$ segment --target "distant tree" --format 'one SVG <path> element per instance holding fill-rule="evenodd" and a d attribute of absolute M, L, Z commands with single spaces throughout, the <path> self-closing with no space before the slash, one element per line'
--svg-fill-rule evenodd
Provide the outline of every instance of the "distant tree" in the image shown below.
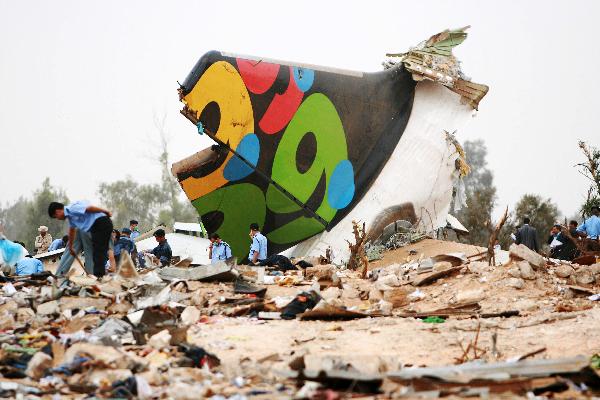
<path fill-rule="evenodd" d="M 559 212 L 555 204 L 549 198 L 544 200 L 541 196 L 532 194 L 525 194 L 516 205 L 514 210 L 501 236 L 501 243 L 504 247 L 508 247 L 512 242 L 509 235 L 522 225 L 524 217 L 529 217 L 531 221 L 530 225 L 537 229 L 538 241 L 541 245 L 545 243 L 549 231 L 552 226 L 558 222 Z"/>
<path fill-rule="evenodd" d="M 460 210 L 456 213 L 456 216 L 470 232 L 468 236 L 461 239 L 462 241 L 481 246 L 487 246 L 487 242 L 493 228 L 492 219 L 492 213 L 495 205 L 496 195 L 496 189 L 493 183 L 493 174 L 487 167 L 487 147 L 482 139 L 471 141 L 466 141 L 463 146 L 466 156 L 467 162 L 471 168 L 471 172 L 464 179 L 466 194 L 466 199 L 467 207 Z"/>
<path fill-rule="evenodd" d="M 113 213 L 113 224 L 116 228 L 120 228 L 128 226 L 131 219 L 139 220 L 141 231 L 151 229 L 158 221 L 158 214 L 162 205 L 166 202 L 167 198 L 160 185 L 156 184 L 139 184 L 128 176 L 124 180 L 120 180 L 110 183 L 104 182 L 99 185 L 98 193 L 102 204 Z"/>
<path fill-rule="evenodd" d="M 48 206 L 53 200 L 67 204 L 69 200 L 64 190 L 60 188 L 53 187 L 50 183 L 48 176 L 42 183 L 42 187 L 34 192 L 29 208 L 28 215 L 26 219 L 26 224 L 29 230 L 28 237 L 31 237 L 30 242 L 32 246 L 33 246 L 35 238 L 38 234 L 37 228 L 41 225 L 46 225 L 49 229 L 49 233 L 54 237 L 62 237 L 66 231 L 66 227 L 64 222 L 51 218 L 48 214 Z M 29 242 L 24 242 L 29 245 Z"/>
<path fill-rule="evenodd" d="M 27 244 L 28 240 L 28 230 L 25 222 L 30 208 L 31 200 L 22 196 L 11 204 L 7 203 L 4 207 L 0 208 L 0 224 L 2 224 L 4 233 L 9 240 L 16 241 L 21 241 Z M 28 249 L 31 249 L 28 244 Z"/>
<path fill-rule="evenodd" d="M 140 230 L 144 231 L 150 229 L 158 224 L 163 223 L 167 226 L 172 227 L 175 221 L 188 222 L 198 221 L 198 214 L 187 199 L 182 199 L 182 190 L 178 182 L 172 175 L 170 169 L 169 144 L 169 136 L 165 127 L 166 123 L 166 115 L 160 116 L 154 115 L 154 122 L 157 137 L 150 137 L 151 149 L 159 149 L 150 153 L 149 158 L 159 166 L 161 173 L 160 182 L 151 184 L 139 184 L 130 177 L 110 183 L 106 182 L 100 184 L 98 193 L 103 204 L 113 212 L 113 222 L 116 227 L 126 227 L 131 219 L 136 219 L 140 224 Z"/>
<path fill-rule="evenodd" d="M 40 189 L 34 191 L 31 199 L 21 197 L 13 203 L 0 210 L 0 219 L 4 227 L 4 232 L 8 239 L 15 241 L 20 241 L 24 243 L 29 251 L 33 251 L 35 238 L 38 234 L 38 227 L 42 225 L 49 227 L 49 232 L 54 238 L 61 237 L 66 231 L 66 227 L 63 222 L 50 218 L 47 212 L 49 203 L 53 201 L 68 203 L 68 198 L 63 189 L 53 187 L 50 182 L 49 178 L 45 178 Z"/>
<path fill-rule="evenodd" d="M 186 222 L 198 221 L 199 217 L 197 212 L 187 199 L 182 199 L 182 190 L 179 183 L 171 173 L 171 165 L 169 153 L 169 144 L 170 138 L 166 129 L 166 114 L 159 118 L 156 114 L 153 121 L 157 131 L 159 141 L 158 145 L 159 153 L 152 156 L 161 168 L 161 190 L 166 197 L 166 201 L 161 207 L 158 220 L 171 227 L 175 221 Z"/>
<path fill-rule="evenodd" d="M 583 205 L 581 207 L 581 213 L 584 218 L 591 214 L 591 208 L 594 206 L 600 206 L 600 150 L 594 147 L 588 146 L 585 142 L 581 141 L 578 144 L 586 158 L 585 162 L 575 165 L 579 167 L 580 173 L 590 180 L 590 185 L 588 189 L 587 198 Z"/>

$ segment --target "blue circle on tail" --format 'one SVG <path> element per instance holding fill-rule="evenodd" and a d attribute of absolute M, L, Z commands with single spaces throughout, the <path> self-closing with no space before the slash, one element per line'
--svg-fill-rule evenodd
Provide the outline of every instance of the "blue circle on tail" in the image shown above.
<path fill-rule="evenodd" d="M 355 191 L 354 176 L 352 163 L 348 160 L 342 160 L 335 167 L 330 178 L 327 197 L 328 202 L 330 206 L 336 209 L 342 209 L 349 205 L 353 198 Z"/>
<path fill-rule="evenodd" d="M 244 161 L 235 154 L 233 156 L 226 165 L 223 172 L 224 178 L 230 181 L 236 181 L 244 178 L 252 173 L 258 162 L 260 150 L 260 145 L 258 137 L 255 134 L 251 133 L 243 137 L 235 150 L 237 154 L 244 158 L 247 162 Z M 252 166 L 248 165 L 249 162 Z"/>
<path fill-rule="evenodd" d="M 308 91 L 312 86 L 314 79 L 314 70 L 300 67 L 294 67 L 293 70 L 294 79 L 297 86 L 302 92 Z"/>

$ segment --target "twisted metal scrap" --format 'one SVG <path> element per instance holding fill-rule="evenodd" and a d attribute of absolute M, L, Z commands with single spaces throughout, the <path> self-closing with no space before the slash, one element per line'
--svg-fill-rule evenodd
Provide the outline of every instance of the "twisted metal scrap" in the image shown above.
<path fill-rule="evenodd" d="M 462 72 L 459 61 L 452 53 L 452 48 L 460 44 L 466 39 L 468 26 L 453 30 L 446 30 L 431 37 L 405 53 L 387 53 L 387 57 L 397 57 L 407 70 L 411 72 L 415 81 L 420 81 L 426 79 L 442 84 L 461 96 L 473 109 L 478 109 L 479 102 L 487 93 L 490 88 L 486 85 L 478 84 L 470 81 Z M 383 63 L 385 70 L 394 67 L 398 63 L 393 60 L 388 60 Z"/>
<path fill-rule="evenodd" d="M 458 155 L 458 159 L 456 161 L 456 166 L 460 176 L 462 178 L 466 176 L 471 173 L 471 168 L 467 161 L 465 152 L 463 147 L 458 141 L 455 136 L 456 131 L 452 132 L 444 131 L 446 135 L 446 140 L 454 146 L 456 151 Z"/>

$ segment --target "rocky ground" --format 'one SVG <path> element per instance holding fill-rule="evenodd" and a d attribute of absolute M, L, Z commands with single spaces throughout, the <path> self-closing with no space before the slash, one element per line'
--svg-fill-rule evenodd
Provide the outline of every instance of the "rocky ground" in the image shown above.
<path fill-rule="evenodd" d="M 358 273 L 324 265 L 308 269 L 300 277 L 297 271 L 281 282 L 267 285 L 265 297 L 236 293 L 231 282 L 166 281 L 158 270 L 137 272 L 126 268 L 99 281 L 76 272 L 65 282 L 47 276 L 4 282 L 0 319 L 1 328 L 0 395 L 7 397 L 50 398 L 120 397 L 159 398 L 266 398 L 417 397 L 426 393 L 444 395 L 405 383 L 390 383 L 386 375 L 419 367 L 446 366 L 469 363 L 495 363 L 524 357 L 533 363 L 582 355 L 588 359 L 600 351 L 600 304 L 587 298 L 600 290 L 600 263 L 589 266 L 555 263 L 517 248 L 497 256 L 505 264 L 491 267 L 479 260 L 483 248 L 428 239 L 385 254 L 383 259 L 371 263 L 368 279 L 361 279 Z M 323 298 L 314 310 L 327 310 L 314 320 L 308 320 L 310 311 L 291 320 L 276 319 L 292 300 L 312 291 Z M 325 375 L 347 374 L 352 382 L 361 382 L 370 376 L 384 376 L 375 389 L 354 384 L 347 388 Z M 592 395 L 590 388 L 575 383 L 563 390 L 549 392 L 553 396 Z M 241 274 L 252 285 L 257 273 L 242 267 Z M 525 389 L 501 389 L 511 391 L 510 396 L 527 396 Z M 321 371 L 321 378 L 305 379 L 297 374 L 309 375 Z"/>

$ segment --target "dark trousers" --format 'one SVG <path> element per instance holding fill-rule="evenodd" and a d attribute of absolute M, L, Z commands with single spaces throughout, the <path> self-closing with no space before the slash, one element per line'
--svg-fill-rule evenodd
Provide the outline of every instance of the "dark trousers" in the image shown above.
<path fill-rule="evenodd" d="M 104 216 L 97 219 L 92 226 L 90 230 L 93 249 L 93 271 L 95 276 L 100 277 L 104 276 L 105 272 L 105 267 L 108 257 L 109 242 L 111 239 L 111 234 L 113 229 L 113 225 L 111 220 L 108 216 Z"/>

